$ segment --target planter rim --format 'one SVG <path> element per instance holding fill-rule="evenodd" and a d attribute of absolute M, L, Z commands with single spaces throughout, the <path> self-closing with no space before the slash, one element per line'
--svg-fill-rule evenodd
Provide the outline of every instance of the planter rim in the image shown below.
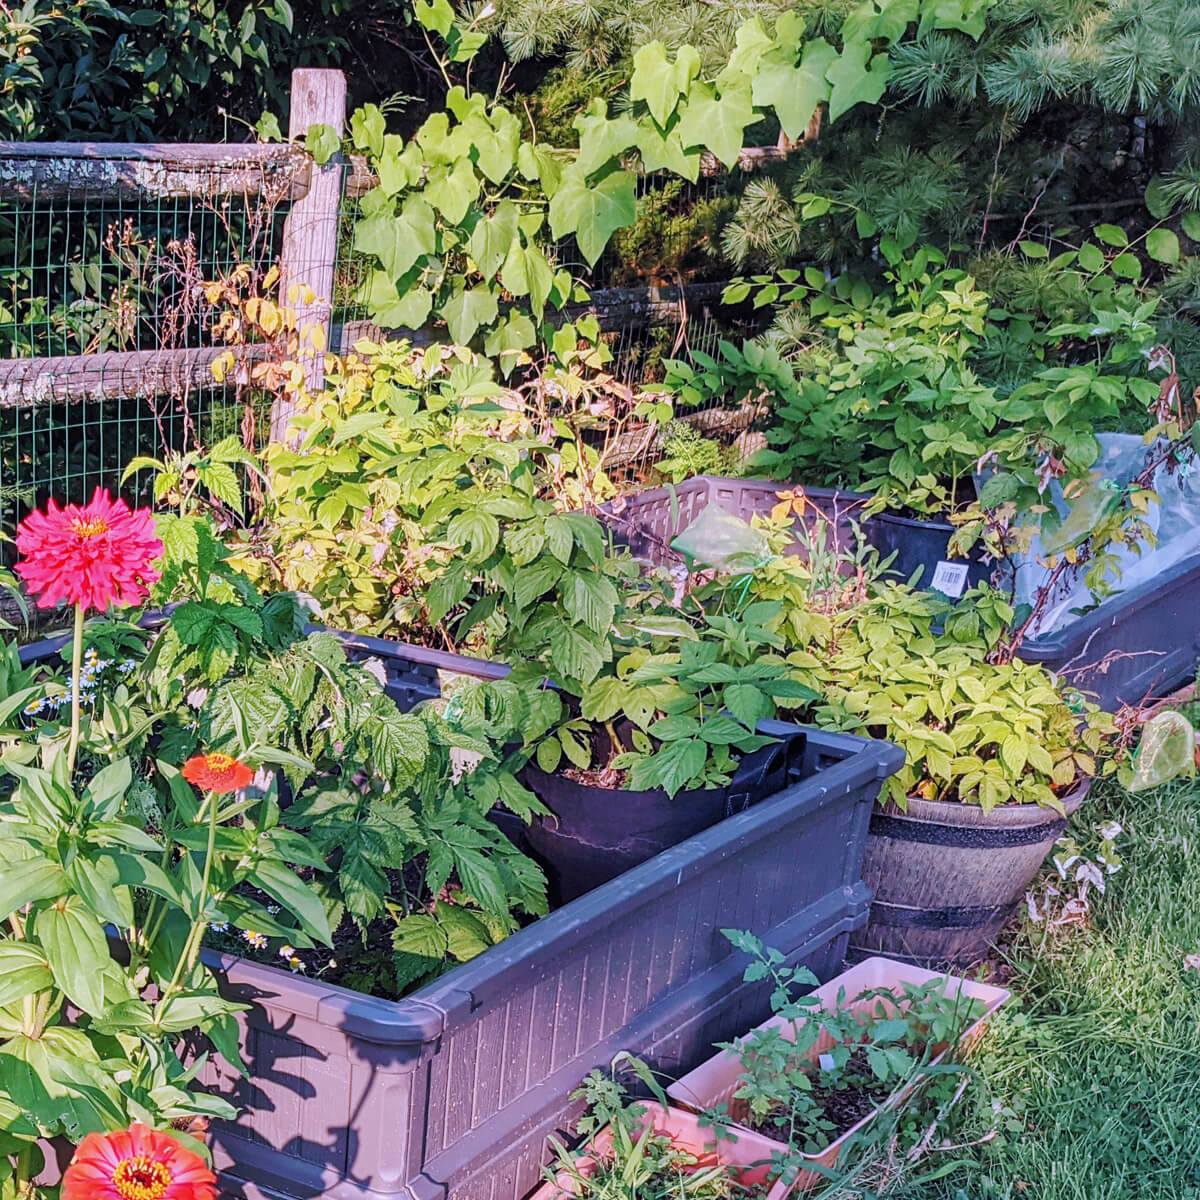
<path fill-rule="evenodd" d="M 419 1045 L 440 1036 L 451 1013 L 476 1007 L 489 986 L 496 986 L 500 977 L 526 970 L 547 937 L 581 936 L 596 912 L 608 909 L 614 898 L 635 891 L 658 895 L 672 891 L 694 860 L 702 860 L 718 833 L 708 828 L 517 931 L 502 942 L 398 1000 L 385 999 L 328 982 L 296 976 L 276 966 L 209 950 L 204 951 L 205 962 L 226 974 L 230 983 L 265 992 L 264 984 L 278 978 L 290 1005 L 300 1005 L 308 1015 L 327 1014 L 339 1027 L 367 1041 L 385 1045 Z M 814 807 L 861 785 L 864 778 L 885 779 L 902 765 L 904 751 L 892 743 L 803 726 L 811 747 L 845 755 L 820 771 L 821 791 L 812 793 Z M 719 823 L 722 840 L 735 835 L 741 844 L 769 839 L 778 816 L 790 808 L 792 791 L 810 781 L 802 781 Z M 770 720 L 759 725 L 764 732 L 789 731 L 793 726 Z M 279 997 L 267 997 L 278 1006 Z"/>
<path fill-rule="evenodd" d="M 522 769 L 522 773 L 541 780 L 559 780 L 569 785 L 571 789 L 584 794 L 615 795 L 630 801 L 669 798 L 673 803 L 683 803 L 697 797 L 733 793 L 739 778 L 737 769 L 731 776 L 728 784 L 710 788 L 683 789 L 668 797 L 665 787 L 642 790 L 610 788 L 561 777 L 558 770 L 547 772 L 538 766 L 535 759 L 531 758 Z M 764 731 L 769 723 L 773 741 L 767 745 L 743 754 L 737 762 L 738 770 L 743 766 L 767 759 L 776 746 L 787 748 L 789 737 L 806 736 L 812 728 L 796 722 L 775 720 L 760 723 L 756 731 Z M 791 733 L 783 733 L 784 728 Z"/>
<path fill-rule="evenodd" d="M 923 519 L 904 516 L 894 512 L 883 510 L 873 515 L 874 521 L 897 524 L 902 526 L 936 531 L 940 533 L 944 531 L 953 532 L 956 527 L 950 522 L 935 518 L 931 519 Z M 959 561 L 968 562 L 965 558 Z"/>
<path fill-rule="evenodd" d="M 951 826 L 1013 827 L 1020 828 L 1064 819 L 1055 809 L 1037 804 L 1001 805 L 986 813 L 980 806 L 953 801 L 929 801 L 917 798 L 909 798 L 907 811 L 902 811 L 893 805 L 877 808 L 873 816 L 883 816 L 891 820 L 903 822 L 941 824 Z M 1086 777 L 1078 782 L 1067 795 L 1061 798 L 1068 817 L 1077 811 L 1088 794 L 1092 780 Z"/>
<path fill-rule="evenodd" d="M 677 484 L 646 488 L 621 494 L 619 498 L 628 502 L 645 499 L 652 500 L 673 494 L 683 495 L 715 485 L 734 486 L 747 486 L 774 492 L 787 491 L 799 489 L 805 493 L 817 496 L 836 497 L 851 503 L 866 503 L 873 497 L 849 489 L 760 478 L 715 475 L 705 473 L 694 476 Z M 606 512 L 612 501 L 607 501 L 599 507 Z"/>

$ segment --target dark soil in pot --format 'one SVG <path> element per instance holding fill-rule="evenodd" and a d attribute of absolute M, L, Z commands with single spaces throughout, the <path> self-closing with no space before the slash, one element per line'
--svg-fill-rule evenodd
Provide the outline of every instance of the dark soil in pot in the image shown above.
<path fill-rule="evenodd" d="M 632 791 L 581 782 L 562 773 L 548 774 L 531 762 L 521 774 L 524 782 L 553 813 L 553 817 L 537 818 L 525 833 L 528 846 L 546 869 L 553 904 L 568 902 L 724 819 L 781 790 L 799 775 L 807 738 L 800 730 L 744 757 L 729 784 L 722 788 L 681 791 L 671 798 L 664 790 Z"/>
<path fill-rule="evenodd" d="M 854 1051 L 841 1073 L 838 1082 L 821 1082 L 814 1071 L 811 1095 L 821 1109 L 821 1115 L 831 1128 L 824 1131 L 823 1145 L 827 1145 L 836 1140 L 874 1112 L 892 1094 L 893 1086 L 881 1083 L 870 1070 L 865 1046 Z M 788 1141 L 791 1133 L 787 1125 L 779 1125 L 771 1114 L 759 1121 L 752 1118 L 739 1122 L 753 1131 L 778 1140 Z"/>

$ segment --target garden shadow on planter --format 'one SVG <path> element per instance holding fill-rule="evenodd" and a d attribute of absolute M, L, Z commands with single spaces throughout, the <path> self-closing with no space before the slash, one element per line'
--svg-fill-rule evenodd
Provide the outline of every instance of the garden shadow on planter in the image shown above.
<path fill-rule="evenodd" d="M 842 966 L 850 932 L 866 919 L 871 894 L 860 879 L 868 822 L 883 780 L 901 767 L 903 752 L 891 744 L 810 729 L 798 780 L 778 794 L 694 836 L 533 924 L 398 1003 L 382 1000 L 228 955 L 206 957 L 230 995 L 253 1005 L 240 1019 L 248 1081 L 220 1061 L 208 1061 L 199 1079 L 244 1109 L 236 1123 L 214 1123 L 211 1138 L 223 1194 L 255 1200 L 389 1200 L 519 1200 L 539 1184 L 548 1134 L 568 1127 L 581 1110 L 566 1099 L 584 1076 L 623 1049 L 637 1053 L 668 1074 L 679 1074 L 767 1014 L 767 983 L 745 984 L 740 960 L 719 930 L 748 928 L 825 979 Z M 438 670 L 497 678 L 505 667 L 370 638 L 342 635 L 351 656 L 382 659 L 389 693 L 403 707 L 435 694 Z M 58 652 L 53 642 L 23 649 L 26 662 Z M 761 732 L 780 736 L 796 727 L 766 722 Z"/>
<path fill-rule="evenodd" d="M 803 779 L 772 798 L 697 835 L 549 915 L 398 1003 L 380 1000 L 227 956 L 218 963 L 233 992 L 255 991 L 245 1046 L 254 1081 L 243 1084 L 211 1065 L 204 1082 L 230 1088 L 247 1110 L 236 1125 L 215 1128 L 214 1142 L 225 1191 L 238 1196 L 358 1199 L 403 1196 L 423 1200 L 519 1200 L 538 1184 L 547 1134 L 563 1130 L 580 1112 L 566 1097 L 591 1068 L 605 1066 L 621 1048 L 641 1054 L 662 1070 L 676 1075 L 709 1054 L 711 1046 L 759 1020 L 767 1011 L 766 984 L 744 984 L 741 961 L 719 931 L 726 927 L 751 928 L 823 979 L 840 969 L 850 931 L 864 921 L 871 896 L 859 878 L 868 822 L 882 779 L 900 766 L 901 752 L 891 745 L 812 730 Z"/>

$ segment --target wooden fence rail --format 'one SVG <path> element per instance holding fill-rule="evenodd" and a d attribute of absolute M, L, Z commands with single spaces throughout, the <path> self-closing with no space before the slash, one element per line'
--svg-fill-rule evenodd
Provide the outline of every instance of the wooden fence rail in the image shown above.
<path fill-rule="evenodd" d="M 305 326 L 323 325 L 331 351 L 344 353 L 358 337 L 406 336 L 419 343 L 427 341 L 422 331 L 385 331 L 364 321 L 331 328 L 331 305 L 342 199 L 360 196 L 378 181 L 358 155 L 317 165 L 299 143 L 312 125 L 325 124 L 342 133 L 346 114 L 346 81 L 340 70 L 300 69 L 293 72 L 288 145 L 40 143 L 0 142 L 0 206 L 115 198 L 148 201 L 260 197 L 268 203 L 289 203 L 279 254 L 281 296 Z M 126 398 L 182 397 L 222 387 L 210 367 L 224 346 L 0 360 L 0 409 L 55 403 L 78 403 Z M 562 320 L 592 311 L 604 329 L 685 323 L 691 313 L 716 300 L 721 284 L 695 284 L 680 288 L 654 286 L 593 290 L 589 303 L 565 310 Z M 766 146 L 745 150 L 741 169 L 749 170 L 782 157 L 787 152 Z M 277 401 L 271 416 L 272 437 L 283 438 L 291 413 L 287 401 Z M 305 368 L 309 388 L 320 386 L 324 357 L 316 354 Z M 269 347 L 243 347 L 243 357 L 254 362 L 272 353 Z M 306 304 L 299 285 L 308 285 L 315 299 Z M 705 174 L 719 169 L 715 161 L 705 163 Z"/>
<path fill-rule="evenodd" d="M 301 147 L 292 144 L 256 145 L 145 143 L 130 144 L 0 142 L 0 204 L 114 197 L 120 195 L 172 200 L 189 196 L 259 195 L 279 192 L 282 198 L 297 200 L 309 193 L 311 160 Z"/>
<path fill-rule="evenodd" d="M 339 155 L 330 165 L 318 166 L 298 144 L 312 124 L 329 124 L 340 132 L 344 125 L 346 85 L 340 70 L 297 69 L 292 76 L 291 143 L 282 145 L 35 143 L 0 142 L 0 206 L 117 198 L 155 202 L 195 197 L 210 200 L 239 197 L 292 205 L 284 224 L 280 253 L 283 294 L 301 294 L 306 284 L 318 299 L 301 307 L 305 324 L 322 323 L 328 339 L 343 165 Z M 51 403 L 78 403 L 126 398 L 183 397 L 221 387 L 210 367 L 225 347 L 136 351 L 0 360 L 0 409 Z M 279 402 L 272 416 L 273 431 L 285 429 L 291 410 Z M 249 346 L 238 353 L 253 361 L 269 354 L 268 347 Z M 320 384 L 319 355 L 308 382 Z"/>

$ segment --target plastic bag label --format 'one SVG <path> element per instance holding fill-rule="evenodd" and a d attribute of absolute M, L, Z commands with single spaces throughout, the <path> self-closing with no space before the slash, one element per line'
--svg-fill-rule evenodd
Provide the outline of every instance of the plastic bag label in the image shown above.
<path fill-rule="evenodd" d="M 932 588 L 953 599 L 957 599 L 963 594 L 968 578 L 969 567 L 965 564 L 940 561 L 936 564 L 931 583 Z"/>

